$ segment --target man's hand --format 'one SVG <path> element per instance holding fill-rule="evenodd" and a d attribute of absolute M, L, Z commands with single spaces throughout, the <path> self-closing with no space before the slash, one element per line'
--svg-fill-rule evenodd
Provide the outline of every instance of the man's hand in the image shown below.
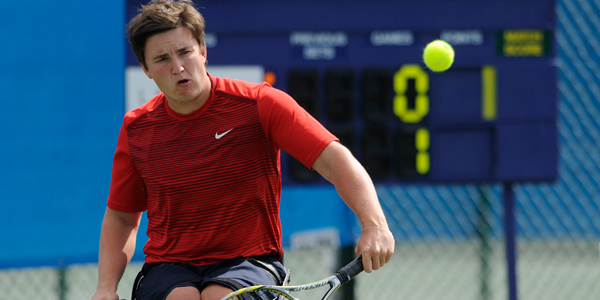
<path fill-rule="evenodd" d="M 372 226 L 368 227 L 364 227 L 361 237 L 355 249 L 356 255 L 362 255 L 364 271 L 370 274 L 373 270 L 377 270 L 382 267 L 390 261 L 392 256 L 394 253 L 395 242 L 393 236 L 387 227 L 388 226 Z"/>
<path fill-rule="evenodd" d="M 114 292 L 104 291 L 98 290 L 94 295 L 91 300 L 118 300 L 120 299 L 118 295 Z"/>

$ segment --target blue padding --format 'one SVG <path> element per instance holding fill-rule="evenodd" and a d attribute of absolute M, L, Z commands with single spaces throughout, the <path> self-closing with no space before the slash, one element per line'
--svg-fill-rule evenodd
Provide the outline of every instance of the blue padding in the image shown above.
<path fill-rule="evenodd" d="M 280 210 L 283 234 L 283 241 L 284 247 L 288 248 L 290 241 L 290 235 L 295 232 L 334 227 L 338 229 L 340 234 L 340 242 L 342 246 L 351 245 L 355 242 L 352 233 L 353 214 L 340 197 L 333 186 L 285 186 L 282 191 Z"/>
<path fill-rule="evenodd" d="M 1 48 L 0 96 L 0 171 L 0 266 L 56 265 L 61 262 L 96 260 L 101 224 L 110 182 L 112 157 L 124 111 L 124 68 L 125 62 L 123 18 L 124 6 L 122 0 L 92 1 L 33 1 L 3 1 L 0 13 L 5 29 L 0 31 Z"/>

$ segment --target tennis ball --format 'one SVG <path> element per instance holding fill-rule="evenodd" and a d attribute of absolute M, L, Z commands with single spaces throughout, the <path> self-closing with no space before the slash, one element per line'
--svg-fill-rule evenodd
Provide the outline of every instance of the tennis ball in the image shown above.
<path fill-rule="evenodd" d="M 455 54 L 453 49 L 451 45 L 446 42 L 442 40 L 434 40 L 427 45 L 424 50 L 423 55 L 423 59 L 428 68 L 435 72 L 442 72 L 447 70 L 453 63 Z"/>

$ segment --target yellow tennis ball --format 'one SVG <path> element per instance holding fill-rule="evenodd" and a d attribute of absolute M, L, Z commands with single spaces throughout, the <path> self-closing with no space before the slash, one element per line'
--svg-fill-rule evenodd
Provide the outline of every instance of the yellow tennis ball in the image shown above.
<path fill-rule="evenodd" d="M 453 49 L 451 45 L 446 42 L 442 40 L 434 40 L 425 47 L 423 54 L 423 59 L 428 68 L 435 72 L 442 72 L 447 70 L 453 63 L 455 54 Z"/>

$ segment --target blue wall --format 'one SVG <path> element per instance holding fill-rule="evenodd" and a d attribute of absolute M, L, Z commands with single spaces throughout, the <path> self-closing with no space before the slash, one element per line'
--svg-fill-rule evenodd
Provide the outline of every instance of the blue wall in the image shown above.
<path fill-rule="evenodd" d="M 59 258 L 67 257 L 71 260 L 96 259 L 100 227 L 110 180 L 111 163 L 119 128 L 124 112 L 124 4 L 122 0 L 66 1 L 33 1 L 2 1 L 0 11 L 0 88 L 3 94 L 0 98 L 0 211 L 0 266 L 15 265 L 55 264 Z"/>

